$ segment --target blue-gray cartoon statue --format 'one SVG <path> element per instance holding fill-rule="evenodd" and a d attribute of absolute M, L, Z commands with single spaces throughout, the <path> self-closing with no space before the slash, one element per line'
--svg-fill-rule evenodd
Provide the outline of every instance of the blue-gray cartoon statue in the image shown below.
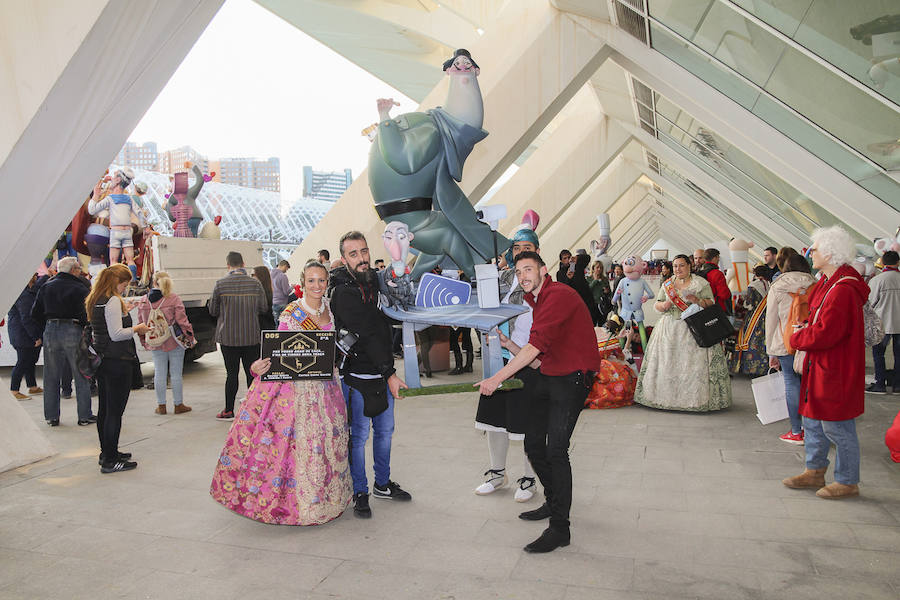
<path fill-rule="evenodd" d="M 391 107 L 398 104 L 392 99 L 379 99 L 377 103 L 380 121 L 369 159 L 369 182 L 377 213 L 385 222 L 396 221 L 406 224 L 412 234 L 410 238 L 412 247 L 420 252 L 411 274 L 413 280 L 430 271 L 448 257 L 471 278 L 475 278 L 474 265 L 488 262 L 498 253 L 504 252 L 511 243 L 503 236 L 491 231 L 488 225 L 479 221 L 471 204 L 457 184 L 461 180 L 463 165 L 475 144 L 489 135 L 483 128 L 483 102 L 477 80 L 480 70 L 466 50 L 460 49 L 442 66 L 450 79 L 446 105 L 421 113 L 406 113 L 393 120 L 389 114 Z"/>

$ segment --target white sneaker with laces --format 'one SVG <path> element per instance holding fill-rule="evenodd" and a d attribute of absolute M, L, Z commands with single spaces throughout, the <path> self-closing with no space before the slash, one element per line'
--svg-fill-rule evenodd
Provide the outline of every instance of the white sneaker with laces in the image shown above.
<path fill-rule="evenodd" d="M 520 503 L 529 501 L 533 497 L 536 490 L 536 482 L 534 477 L 522 477 L 517 482 L 518 484 L 518 488 L 515 493 L 515 501 Z"/>
<path fill-rule="evenodd" d="M 483 474 L 486 478 L 484 483 L 477 487 L 475 491 L 476 495 L 487 495 L 503 487 L 507 484 L 507 478 L 505 473 L 505 469 L 493 470 L 495 469 L 490 469 Z"/>

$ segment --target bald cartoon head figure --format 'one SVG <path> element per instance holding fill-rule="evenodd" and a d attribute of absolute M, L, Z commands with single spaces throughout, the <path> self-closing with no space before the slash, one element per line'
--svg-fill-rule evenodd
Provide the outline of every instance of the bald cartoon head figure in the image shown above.
<path fill-rule="evenodd" d="M 391 260 L 391 264 L 395 274 L 404 274 L 408 258 L 410 243 L 415 237 L 406 224 L 396 221 L 391 221 L 386 226 L 383 235 L 383 244 Z"/>

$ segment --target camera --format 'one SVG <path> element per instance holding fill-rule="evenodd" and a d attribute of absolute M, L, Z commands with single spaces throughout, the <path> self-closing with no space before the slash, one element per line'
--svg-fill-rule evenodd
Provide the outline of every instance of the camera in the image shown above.
<path fill-rule="evenodd" d="M 338 367 L 341 371 L 344 368 L 347 358 L 351 356 L 355 356 L 355 352 L 352 349 L 359 339 L 358 335 L 344 328 L 338 330 L 336 337 L 336 348 L 340 353 L 341 355 Z"/>

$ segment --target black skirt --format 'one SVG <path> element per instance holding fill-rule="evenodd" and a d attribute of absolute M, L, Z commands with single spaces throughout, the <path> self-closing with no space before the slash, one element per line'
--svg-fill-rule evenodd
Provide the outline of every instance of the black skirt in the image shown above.
<path fill-rule="evenodd" d="M 520 440 L 526 431 L 529 418 L 528 411 L 528 399 L 535 388 L 539 377 L 539 372 L 529 367 L 525 367 L 514 376 L 524 382 L 523 388 L 506 391 L 496 392 L 491 396 L 480 395 L 475 422 L 476 429 L 490 431 L 503 431 Z"/>

